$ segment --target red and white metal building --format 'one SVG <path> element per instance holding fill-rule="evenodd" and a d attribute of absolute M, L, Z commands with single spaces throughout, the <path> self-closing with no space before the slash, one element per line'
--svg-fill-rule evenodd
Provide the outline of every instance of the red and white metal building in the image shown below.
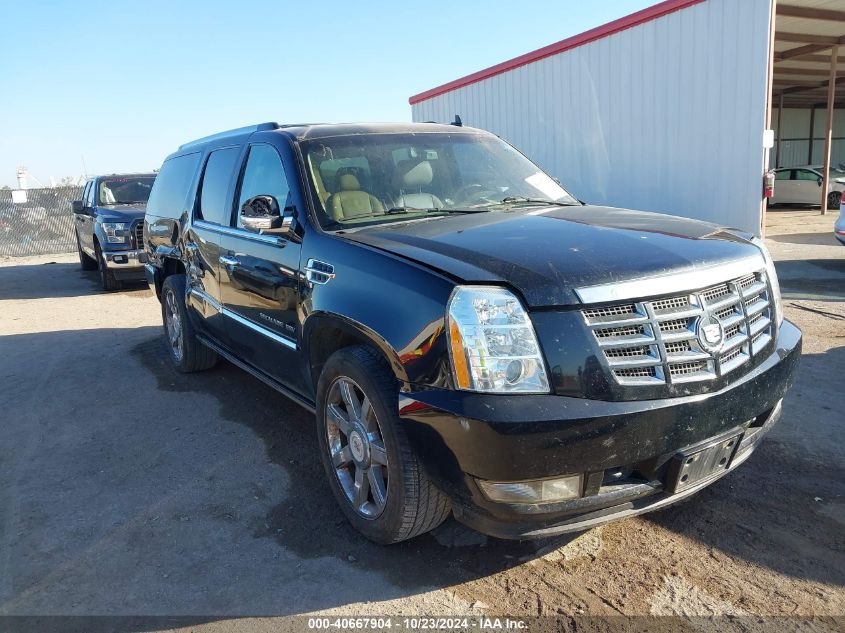
<path fill-rule="evenodd" d="M 845 36 L 845 0 L 668 0 L 637 13 L 410 97 L 413 121 L 451 122 L 457 113 L 465 125 L 487 129 L 508 140 L 563 183 L 573 193 L 587 202 L 676 214 L 735 226 L 760 235 L 764 211 L 763 174 L 775 161 L 774 129 L 780 104 L 789 121 L 804 120 L 799 110 L 816 111 L 817 158 L 827 155 L 831 130 L 824 112 L 828 102 L 839 106 L 836 53 Z M 807 155 L 794 151 L 788 159 L 804 161 Z"/>

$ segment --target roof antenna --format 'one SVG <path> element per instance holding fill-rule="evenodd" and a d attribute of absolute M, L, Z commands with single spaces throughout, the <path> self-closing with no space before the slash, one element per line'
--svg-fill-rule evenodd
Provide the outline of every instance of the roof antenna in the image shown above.
<path fill-rule="evenodd" d="M 455 120 L 450 124 L 458 127 L 462 127 L 462 122 L 461 117 L 457 114 L 455 114 Z"/>

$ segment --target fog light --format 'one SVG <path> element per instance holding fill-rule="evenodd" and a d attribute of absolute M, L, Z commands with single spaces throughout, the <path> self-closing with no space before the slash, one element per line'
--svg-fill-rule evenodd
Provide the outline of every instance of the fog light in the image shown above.
<path fill-rule="evenodd" d="M 513 482 L 495 482 L 478 480 L 478 485 L 486 496 L 493 501 L 507 503 L 520 503 L 531 504 L 548 503 L 581 497 L 582 481 L 582 474 L 547 479 Z"/>

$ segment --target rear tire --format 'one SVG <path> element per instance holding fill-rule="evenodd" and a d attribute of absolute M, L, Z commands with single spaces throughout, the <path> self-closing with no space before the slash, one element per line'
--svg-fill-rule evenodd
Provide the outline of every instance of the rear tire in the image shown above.
<path fill-rule="evenodd" d="M 842 192 L 835 191 L 828 193 L 828 209 L 839 209 L 840 207 L 842 196 Z"/>
<path fill-rule="evenodd" d="M 449 499 L 432 484 L 410 446 L 397 411 L 397 384 L 394 374 L 384 359 L 370 347 L 356 346 L 339 350 L 329 358 L 319 378 L 317 389 L 317 426 L 321 457 L 334 495 L 349 522 L 368 539 L 381 544 L 390 544 L 409 539 L 434 529 L 452 513 Z"/>
<path fill-rule="evenodd" d="M 109 292 L 118 290 L 121 288 L 121 284 L 115 277 L 113 273 L 108 267 L 106 263 L 105 258 L 99 245 L 95 241 L 95 250 L 97 265 L 99 272 L 101 284 L 104 290 L 109 291 Z"/>
<path fill-rule="evenodd" d="M 191 373 L 212 368 L 218 361 L 218 354 L 198 340 L 196 330 L 189 317 L 185 301 L 186 293 L 186 275 L 169 275 L 163 283 L 161 304 L 164 329 L 167 346 L 171 359 L 176 369 L 183 373 Z"/>
<path fill-rule="evenodd" d="M 87 271 L 91 271 L 98 268 L 98 264 L 97 260 L 87 255 L 82 249 L 78 233 L 76 233 L 76 239 L 80 264 L 82 270 Z"/>

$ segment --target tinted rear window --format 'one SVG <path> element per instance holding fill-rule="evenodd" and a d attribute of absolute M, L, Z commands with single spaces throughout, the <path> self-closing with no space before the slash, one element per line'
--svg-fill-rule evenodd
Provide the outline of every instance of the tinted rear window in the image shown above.
<path fill-rule="evenodd" d="M 171 158 L 165 161 L 154 183 L 147 205 L 147 212 L 152 215 L 177 218 L 190 206 L 187 202 L 191 187 L 201 155 L 200 153 L 194 153 Z"/>
<path fill-rule="evenodd" d="M 240 154 L 240 148 L 233 147 L 212 151 L 207 161 L 201 187 L 200 202 L 198 217 L 208 222 L 229 226 L 231 217 L 231 203 L 228 197 L 229 189 L 237 160 Z"/>

